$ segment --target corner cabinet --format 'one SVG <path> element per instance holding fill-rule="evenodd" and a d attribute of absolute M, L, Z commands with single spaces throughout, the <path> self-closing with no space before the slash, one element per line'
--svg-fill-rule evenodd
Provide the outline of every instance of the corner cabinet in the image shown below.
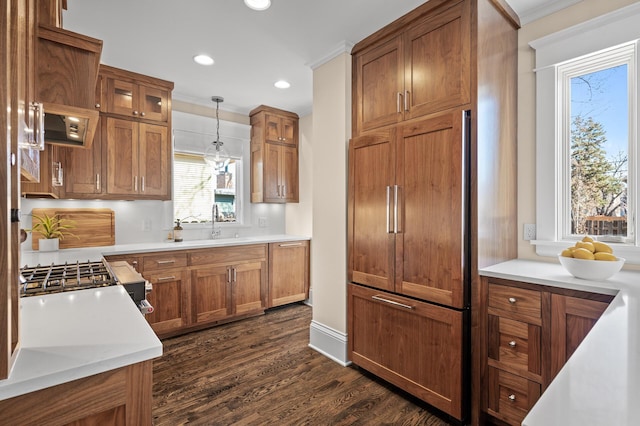
<path fill-rule="evenodd" d="M 298 114 L 273 108 L 262 105 L 250 112 L 251 132 L 251 203 L 286 203 L 299 201 L 298 146 Z"/>
<path fill-rule="evenodd" d="M 496 419 L 511 425 L 519 425 L 532 407 L 597 321 L 614 297 L 605 295 L 567 290 L 501 279 L 483 277 L 481 287 L 484 303 L 481 333 L 483 337 L 483 361 L 480 366 L 482 379 L 482 405 L 488 423 Z"/>

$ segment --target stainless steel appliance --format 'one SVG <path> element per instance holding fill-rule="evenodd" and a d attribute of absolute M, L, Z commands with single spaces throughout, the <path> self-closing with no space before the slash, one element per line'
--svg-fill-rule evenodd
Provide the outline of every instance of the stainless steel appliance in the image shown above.
<path fill-rule="evenodd" d="M 24 297 L 63 292 L 118 285 L 124 286 L 134 302 L 143 314 L 153 313 L 153 308 L 146 298 L 146 294 L 151 291 L 151 285 L 132 266 L 125 262 L 118 262 L 108 263 L 104 261 L 91 261 L 60 264 L 29 266 L 21 267 L 20 284 L 20 297 Z"/>

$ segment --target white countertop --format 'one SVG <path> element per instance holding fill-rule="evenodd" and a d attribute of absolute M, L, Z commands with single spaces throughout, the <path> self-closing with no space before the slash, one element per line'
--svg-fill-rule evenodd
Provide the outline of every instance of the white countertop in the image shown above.
<path fill-rule="evenodd" d="M 151 252 L 231 246 L 290 241 L 309 240 L 308 237 L 281 234 L 264 236 L 195 240 L 179 242 L 177 243 L 172 241 L 130 244 L 72 249 L 64 249 L 52 252 L 44 252 L 29 250 L 21 250 L 20 266 L 35 266 L 39 264 L 59 264 L 67 262 L 86 261 L 101 261 L 102 256 L 109 255 L 129 254 Z"/>
<path fill-rule="evenodd" d="M 620 271 L 608 280 L 598 282 L 574 278 L 559 264 L 522 260 L 514 260 L 482 269 L 479 274 L 486 276 L 612 295 L 616 295 L 613 301 L 523 421 L 523 426 L 576 425 L 640 425 L 640 272 Z"/>
<path fill-rule="evenodd" d="M 162 355 L 162 344 L 122 286 L 107 287 L 21 298 L 20 303 L 21 316 L 20 345 L 14 365 L 8 379 L 0 381 L 0 400 L 9 398 L 158 357 Z"/>

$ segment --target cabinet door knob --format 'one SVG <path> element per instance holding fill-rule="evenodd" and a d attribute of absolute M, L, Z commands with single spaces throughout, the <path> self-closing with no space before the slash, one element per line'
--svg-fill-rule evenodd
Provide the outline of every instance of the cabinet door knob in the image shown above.
<path fill-rule="evenodd" d="M 139 113 L 137 110 L 134 110 L 133 113 L 133 115 L 137 116 Z"/>
<path fill-rule="evenodd" d="M 509 301 L 510 304 L 515 304 L 517 301 L 517 299 L 513 297 L 509 297 L 508 301 Z"/>
<path fill-rule="evenodd" d="M 95 106 L 95 108 L 101 108 L 101 104 L 100 103 L 96 103 Z"/>
<path fill-rule="evenodd" d="M 508 343 L 508 344 L 511 348 L 515 348 L 517 344 L 516 341 L 513 340 Z"/>
<path fill-rule="evenodd" d="M 508 397 L 509 400 L 513 402 L 517 399 L 516 398 L 515 394 L 510 394 Z"/>
<path fill-rule="evenodd" d="M 146 113 L 145 115 L 145 112 L 141 112 L 140 115 L 141 117 L 145 117 Z"/>

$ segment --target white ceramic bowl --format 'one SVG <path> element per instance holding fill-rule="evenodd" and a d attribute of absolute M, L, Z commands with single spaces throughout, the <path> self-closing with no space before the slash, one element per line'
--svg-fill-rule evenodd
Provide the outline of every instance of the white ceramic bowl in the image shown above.
<path fill-rule="evenodd" d="M 569 273 L 578 278 L 592 280 L 596 281 L 608 279 L 620 270 L 625 262 L 624 258 L 617 257 L 618 261 L 610 261 L 588 260 L 564 257 L 558 254 L 558 259 L 562 265 Z"/>

